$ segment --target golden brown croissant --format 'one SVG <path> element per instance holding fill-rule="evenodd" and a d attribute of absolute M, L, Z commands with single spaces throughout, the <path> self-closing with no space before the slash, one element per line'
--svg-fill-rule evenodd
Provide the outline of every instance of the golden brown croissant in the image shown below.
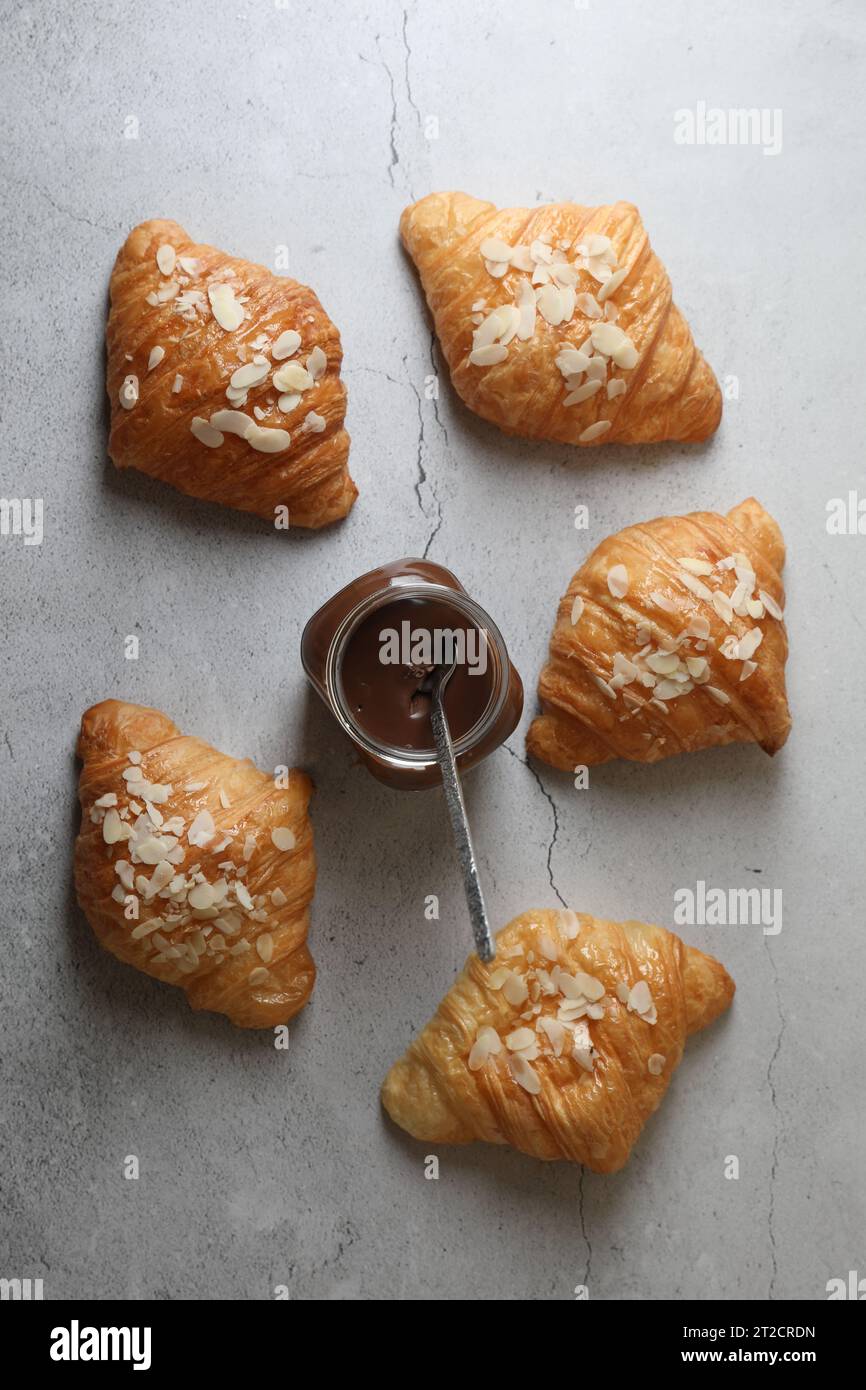
<path fill-rule="evenodd" d="M 489 966 L 472 955 L 435 1014 L 385 1079 L 381 1099 L 395 1123 L 426 1143 L 481 1141 L 508 1145 L 544 1160 L 569 1159 L 603 1173 L 623 1167 L 648 1117 L 660 1104 L 689 1034 L 705 1027 L 730 1005 L 735 985 L 721 965 L 663 928 L 634 921 L 619 924 L 572 912 L 539 910 L 515 918 L 497 937 L 497 956 Z"/>
<path fill-rule="evenodd" d="M 712 371 L 695 346 L 687 323 L 673 303 L 668 274 L 651 248 L 637 209 L 626 202 L 594 208 L 568 203 L 504 210 L 459 192 L 431 194 L 403 211 L 401 237 L 418 270 L 455 389 L 469 408 L 509 433 L 576 444 L 704 440 L 716 430 L 721 416 L 721 393 Z"/>
<path fill-rule="evenodd" d="M 307 808 L 312 787 L 307 775 L 293 769 L 280 781 L 181 732 L 160 711 L 109 699 L 87 710 L 82 721 L 77 753 L 83 762 L 79 791 L 83 817 L 75 848 L 75 881 L 79 901 L 100 943 L 120 959 L 186 992 L 190 1007 L 223 1013 L 237 1026 L 266 1028 L 284 1022 L 303 1007 L 312 992 L 316 970 L 306 944 L 316 867 Z"/>
<path fill-rule="evenodd" d="M 133 229 L 119 253 L 111 277 L 107 345 L 107 386 L 111 407 L 110 454 L 118 469 L 133 467 L 194 496 L 253 513 L 286 527 L 285 507 L 289 526 L 320 527 L 347 515 L 358 492 L 347 470 L 349 437 L 345 430 L 346 390 L 339 376 L 342 354 L 339 333 L 310 288 L 209 246 L 191 242 L 185 230 L 173 221 L 151 220 Z"/>
<path fill-rule="evenodd" d="M 778 524 L 752 497 L 724 516 L 711 512 L 661 518 L 623 530 L 602 542 L 578 570 L 561 601 L 538 691 L 545 712 L 533 721 L 527 737 L 528 752 L 555 767 L 571 770 L 619 758 L 651 763 L 676 753 L 753 740 L 771 755 L 784 745 L 791 726 L 785 683 L 787 636 L 783 620 L 784 592 L 780 575 L 786 551 Z"/>

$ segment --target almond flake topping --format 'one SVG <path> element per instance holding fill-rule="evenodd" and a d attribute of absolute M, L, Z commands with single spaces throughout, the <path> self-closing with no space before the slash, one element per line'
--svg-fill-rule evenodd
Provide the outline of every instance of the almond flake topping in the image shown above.
<path fill-rule="evenodd" d="M 572 605 L 570 619 L 573 626 L 579 622 L 583 614 L 585 605 L 584 599 L 578 594 L 574 599 Z"/>
<path fill-rule="evenodd" d="M 666 1059 L 663 1054 L 655 1053 L 650 1055 L 647 1065 L 648 1072 L 654 1076 L 660 1076 L 664 1069 L 666 1063 Z"/>
<path fill-rule="evenodd" d="M 170 277 L 175 268 L 176 258 L 176 253 L 174 247 L 169 244 L 162 244 L 158 249 L 156 255 L 156 260 L 159 271 L 163 276 Z"/>
<path fill-rule="evenodd" d="M 278 826 L 271 829 L 271 838 L 272 842 L 277 849 L 284 852 L 294 849 L 296 842 L 294 834 L 289 826 Z"/>
<path fill-rule="evenodd" d="M 629 584 L 628 572 L 624 564 L 616 564 L 608 570 L 606 578 L 607 586 L 610 593 L 616 599 L 623 599 L 628 592 Z"/>
<path fill-rule="evenodd" d="M 165 357 L 165 350 L 161 345 L 156 345 L 151 350 L 148 360 L 148 372 L 152 371 Z"/>
<path fill-rule="evenodd" d="M 191 432 L 199 442 L 210 448 L 220 447 L 224 442 L 224 435 L 202 417 L 197 416 L 192 419 L 190 427 Z"/>
<path fill-rule="evenodd" d="M 139 384 L 138 377 L 131 373 L 125 377 L 121 386 L 118 399 L 121 406 L 126 410 L 130 410 L 137 404 L 139 397 Z"/>
<path fill-rule="evenodd" d="M 280 334 L 273 345 L 271 355 L 275 361 L 281 361 L 294 355 L 301 345 L 301 336 L 296 330 L 290 329 Z"/>
<path fill-rule="evenodd" d="M 209 286 L 207 292 L 214 318 L 225 331 L 235 331 L 245 319 L 245 311 L 243 305 L 236 300 L 234 287 L 224 282 L 217 282 Z"/>

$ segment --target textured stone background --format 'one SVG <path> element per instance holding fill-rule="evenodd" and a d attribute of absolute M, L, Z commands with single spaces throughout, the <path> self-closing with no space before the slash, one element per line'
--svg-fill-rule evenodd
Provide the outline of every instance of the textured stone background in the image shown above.
<path fill-rule="evenodd" d="M 827 536 L 826 501 L 865 483 L 863 459 L 864 13 L 858 3 L 728 3 L 409 3 L 74 3 L 3 4 L 2 495 L 45 498 L 44 545 L 0 537 L 4 679 L 2 730 L 2 1275 L 43 1276 L 48 1297 L 267 1298 L 280 1282 L 297 1298 L 567 1298 L 586 1279 L 595 1298 L 823 1298 L 826 1280 L 864 1266 L 862 1077 L 863 538 Z M 423 1150 L 383 1119 L 376 1096 L 382 1076 L 452 980 L 468 944 L 463 902 L 439 796 L 389 792 L 357 766 L 303 683 L 297 645 L 304 620 L 338 584 L 399 553 L 426 554 L 452 567 L 501 624 L 530 691 L 522 729 L 467 784 L 493 919 L 557 901 L 602 914 L 671 921 L 674 889 L 696 883 L 782 888 L 786 918 L 776 938 L 755 927 L 698 927 L 683 933 L 724 960 L 739 984 L 731 1015 L 696 1041 L 625 1172 L 607 1178 L 481 1146 L 442 1152 L 440 1181 L 423 1180 Z M 396 239 L 401 207 L 430 190 L 458 187 L 500 202 L 636 200 L 708 360 L 741 388 L 708 446 L 582 451 L 510 440 L 467 414 L 443 380 L 438 412 L 424 397 L 424 376 L 440 366 L 416 283 Z M 183 728 L 266 766 L 293 760 L 313 773 L 320 876 L 311 941 L 321 973 L 312 1005 L 293 1026 L 289 1054 L 275 1052 L 270 1035 L 244 1035 L 100 952 L 70 893 L 70 854 L 77 818 L 73 748 L 81 711 L 110 694 L 164 707 Z M 342 330 L 358 505 L 345 525 L 324 535 L 287 535 L 112 470 L 107 460 L 102 338 L 111 260 L 130 226 L 155 214 L 176 217 L 193 235 L 264 263 L 287 243 L 295 276 L 313 285 Z M 622 525 L 667 511 L 728 507 L 753 492 L 780 518 L 787 538 L 793 737 L 772 763 L 754 746 L 596 772 L 589 793 L 524 762 L 523 737 L 558 595 L 588 548 Z M 782 108 L 784 149 L 683 147 L 673 142 L 673 111 L 697 104 Z M 424 922 L 424 894 L 441 895 L 441 922 Z M 590 535 L 572 528 L 575 504 L 591 507 Z M 124 661 L 124 634 L 140 634 L 141 659 Z M 123 1157 L 140 1157 L 140 1181 L 122 1180 Z M 725 1155 L 740 1156 L 740 1181 L 723 1179 Z M 128 115 L 141 122 L 137 141 L 122 137 Z"/>

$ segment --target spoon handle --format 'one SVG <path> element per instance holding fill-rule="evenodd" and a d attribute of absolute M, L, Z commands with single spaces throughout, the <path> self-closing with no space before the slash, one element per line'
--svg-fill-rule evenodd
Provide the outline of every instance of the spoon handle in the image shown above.
<path fill-rule="evenodd" d="M 464 880 L 464 885 L 476 951 L 482 961 L 489 962 L 494 958 L 495 950 L 477 869 L 476 860 L 448 723 L 443 704 L 441 686 L 434 689 L 431 710 L 431 722 L 446 802 Z"/>

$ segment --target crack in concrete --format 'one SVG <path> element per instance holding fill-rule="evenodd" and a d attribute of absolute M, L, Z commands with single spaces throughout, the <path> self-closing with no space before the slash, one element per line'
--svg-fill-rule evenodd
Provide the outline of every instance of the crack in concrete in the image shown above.
<path fill-rule="evenodd" d="M 407 33 L 408 15 L 407 11 L 404 7 L 402 21 L 402 35 L 404 50 L 404 72 L 407 100 L 417 119 L 419 129 L 423 129 L 421 113 L 413 97 L 409 71 L 409 63 L 412 55 Z"/>
<path fill-rule="evenodd" d="M 775 1186 L 779 1154 L 781 1110 L 779 1105 L 773 1072 L 781 1047 L 787 1024 L 781 1001 L 778 972 L 768 942 L 768 938 L 764 935 L 764 947 L 770 964 L 773 980 L 774 994 L 780 1025 L 774 1050 L 767 1067 L 766 1080 L 770 1093 L 772 1107 L 776 1120 L 772 1149 L 769 1194 L 768 1219 L 768 1232 L 772 1270 L 767 1297 L 772 1300 L 778 1273 L 775 1227 Z"/>
<path fill-rule="evenodd" d="M 561 905 L 567 909 L 568 905 L 559 890 L 554 879 L 552 865 L 552 855 L 558 839 L 559 827 L 558 811 L 552 795 L 548 792 L 543 783 L 540 775 L 527 759 L 523 758 L 507 742 L 502 746 L 529 771 L 550 806 L 553 816 L 553 835 L 548 845 L 547 856 L 547 867 L 549 882 Z"/>
<path fill-rule="evenodd" d="M 416 458 L 417 476 L 414 488 L 420 511 L 426 520 L 430 520 L 422 495 L 422 488 L 427 487 L 436 506 L 436 521 L 429 535 L 422 554 L 422 558 L 427 558 L 431 546 L 442 525 L 443 517 L 442 507 L 436 490 L 430 478 L 424 463 L 424 454 L 426 441 L 423 405 L 421 394 L 407 370 L 407 380 L 416 400 L 419 422 L 419 433 Z M 405 354 L 402 361 L 406 370 L 407 357 Z"/>
<path fill-rule="evenodd" d="M 587 1170 L 582 1166 L 579 1181 L 579 1212 L 581 1231 L 587 1250 L 586 1264 L 582 1280 L 583 1285 L 589 1290 L 592 1260 L 592 1245 L 586 1228 L 584 1204 L 584 1181 Z"/>
<path fill-rule="evenodd" d="M 119 229 L 120 224 L 113 226 L 108 226 L 104 224 L 95 222 L 86 217 L 60 205 L 47 190 L 34 182 L 29 185 L 39 194 L 60 214 L 74 221 L 87 226 L 95 230 L 99 230 L 111 234 L 116 234 Z"/>
<path fill-rule="evenodd" d="M 389 134 L 390 161 L 387 170 L 388 179 L 391 187 L 396 188 L 394 170 L 399 166 L 400 162 L 396 136 L 399 123 L 397 110 L 396 89 L 393 74 L 389 66 L 381 55 L 380 36 L 378 33 L 375 37 L 376 48 L 380 55 L 378 64 L 360 52 L 357 56 L 364 62 L 371 66 L 381 66 L 388 78 L 391 102 L 391 112 Z"/>

